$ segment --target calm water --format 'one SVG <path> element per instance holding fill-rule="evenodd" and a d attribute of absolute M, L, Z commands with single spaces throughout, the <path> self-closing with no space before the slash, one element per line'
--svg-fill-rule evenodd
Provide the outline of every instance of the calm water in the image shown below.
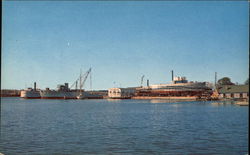
<path fill-rule="evenodd" d="M 248 153 L 248 114 L 249 116 L 248 106 L 237 106 L 230 103 L 206 102 L 189 102 L 169 103 L 165 101 L 157 100 L 95 100 L 26 100 L 18 98 L 3 98 L 1 101 L 1 132 L 0 151 L 6 155 L 17 154 L 71 154 L 75 155 L 80 154 L 234 154 L 241 155 Z"/>

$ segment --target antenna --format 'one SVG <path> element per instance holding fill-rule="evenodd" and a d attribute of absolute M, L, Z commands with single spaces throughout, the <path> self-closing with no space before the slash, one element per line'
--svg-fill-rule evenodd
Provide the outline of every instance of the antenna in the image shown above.
<path fill-rule="evenodd" d="M 80 72 L 79 83 L 80 81 L 79 90 L 81 94 L 82 84 L 82 69 L 80 69 Z"/>
<path fill-rule="evenodd" d="M 217 78 L 217 72 L 215 72 L 215 88 L 216 90 Z"/>

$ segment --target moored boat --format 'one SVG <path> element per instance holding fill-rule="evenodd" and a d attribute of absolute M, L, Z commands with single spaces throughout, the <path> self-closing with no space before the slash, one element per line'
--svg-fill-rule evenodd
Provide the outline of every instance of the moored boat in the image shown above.
<path fill-rule="evenodd" d="M 21 90 L 20 95 L 21 98 L 30 99 L 40 99 L 41 98 L 39 90 L 36 89 L 36 82 L 34 82 L 34 88 L 29 88 L 25 90 Z"/>
<path fill-rule="evenodd" d="M 68 88 L 68 83 L 63 84 L 65 85 L 58 85 L 58 89 L 56 90 L 51 90 L 48 88 L 45 89 L 47 90 L 42 90 L 40 91 L 40 95 L 42 99 L 76 99 L 76 98 L 79 93 L 75 90 L 70 90 L 69 86 Z"/>
<path fill-rule="evenodd" d="M 146 87 L 138 88 L 136 92 L 136 96 L 160 96 L 164 97 L 179 96 L 195 96 L 199 98 L 202 97 L 207 97 L 211 96 L 213 92 L 211 88 L 207 86 L 207 83 L 203 82 L 188 82 L 185 77 L 174 77 L 172 83 L 168 84 L 163 84 L 151 85 Z"/>

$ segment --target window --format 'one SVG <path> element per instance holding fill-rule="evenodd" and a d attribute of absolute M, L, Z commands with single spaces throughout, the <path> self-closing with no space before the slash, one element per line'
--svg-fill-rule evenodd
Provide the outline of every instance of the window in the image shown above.
<path fill-rule="evenodd" d="M 241 92 L 240 94 L 240 98 L 243 98 L 243 94 Z"/>

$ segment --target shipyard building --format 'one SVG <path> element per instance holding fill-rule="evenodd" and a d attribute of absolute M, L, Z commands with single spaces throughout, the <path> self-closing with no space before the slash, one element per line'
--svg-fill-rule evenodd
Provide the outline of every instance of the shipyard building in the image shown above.
<path fill-rule="evenodd" d="M 249 85 L 219 85 L 221 86 L 217 86 L 217 89 L 219 94 L 219 98 L 222 99 L 248 99 L 249 97 Z"/>

